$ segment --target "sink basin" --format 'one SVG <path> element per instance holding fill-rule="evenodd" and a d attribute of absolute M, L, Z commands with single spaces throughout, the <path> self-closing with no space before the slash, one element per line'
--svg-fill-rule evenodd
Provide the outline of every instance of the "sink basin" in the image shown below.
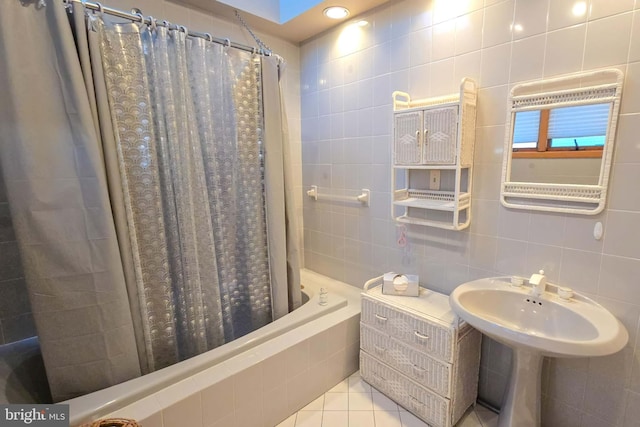
<path fill-rule="evenodd" d="M 450 302 L 453 309 L 460 317 L 479 330 L 506 345 L 524 347 L 541 352 L 546 356 L 565 357 L 579 357 L 600 356 L 615 353 L 626 345 L 628 338 L 626 329 L 610 312 L 595 302 L 578 294 L 568 301 L 561 300 L 554 291 L 556 287 L 548 284 L 549 290 L 539 297 L 532 297 L 530 288 L 525 286 L 519 288 L 510 286 L 510 278 L 493 278 L 473 281 L 457 287 L 450 296 Z"/>
<path fill-rule="evenodd" d="M 539 296 L 533 296 L 531 286 L 513 287 L 509 277 L 478 279 L 459 286 L 450 295 L 450 305 L 457 315 L 485 334 L 513 349 L 510 383 L 501 408 L 498 427 L 540 426 L 540 382 L 543 356 L 558 357 L 585 357 L 602 356 L 618 352 L 627 344 L 628 334 L 624 326 L 606 309 L 587 297 L 577 294 L 567 301 L 558 297 L 556 285 L 548 284 L 546 292 Z"/>

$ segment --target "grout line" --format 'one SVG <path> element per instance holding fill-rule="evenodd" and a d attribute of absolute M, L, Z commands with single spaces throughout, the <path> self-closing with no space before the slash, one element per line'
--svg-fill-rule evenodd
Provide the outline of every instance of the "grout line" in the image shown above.
<path fill-rule="evenodd" d="M 372 405 L 372 410 L 356 411 L 351 411 L 349 408 L 349 398 L 347 401 L 348 405 L 346 410 L 342 410 L 339 412 L 346 412 L 347 420 L 347 426 L 349 426 L 349 416 L 351 412 L 369 412 L 373 418 L 373 423 L 371 427 L 376 427 L 376 412 Z M 473 427 L 490 427 L 490 425 L 483 423 L 481 418 L 475 408 L 473 408 L 472 413 L 467 414 L 467 417 L 475 417 L 475 423 Z M 401 427 L 407 427 L 407 425 L 402 422 L 400 407 L 396 403 L 396 410 L 390 409 L 383 409 L 378 412 L 384 412 L 393 415 L 397 415 Z M 373 406 L 373 398 L 374 388 L 370 385 L 362 380 L 360 376 L 360 380 L 370 387 L 368 392 L 360 392 L 348 389 L 346 393 L 348 398 L 350 394 L 354 393 L 367 394 L 371 397 L 371 401 Z M 323 407 L 321 411 L 321 427 L 324 420 L 325 411 L 323 402 Z M 294 419 L 294 426 L 297 426 L 297 417 L 301 411 L 296 411 Z M 326 399 L 328 391 L 323 394 L 324 401 L 326 402 Z M 347 378 L 347 384 L 349 383 Z"/>

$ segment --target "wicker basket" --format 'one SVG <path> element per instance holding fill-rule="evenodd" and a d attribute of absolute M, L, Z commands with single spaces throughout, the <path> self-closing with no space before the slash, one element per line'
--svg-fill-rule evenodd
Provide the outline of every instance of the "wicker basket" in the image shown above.
<path fill-rule="evenodd" d="M 118 418 L 112 418 L 108 419 L 104 419 L 95 421 L 91 423 L 84 424 L 80 427 L 143 427 L 138 422 L 132 419 Z"/>

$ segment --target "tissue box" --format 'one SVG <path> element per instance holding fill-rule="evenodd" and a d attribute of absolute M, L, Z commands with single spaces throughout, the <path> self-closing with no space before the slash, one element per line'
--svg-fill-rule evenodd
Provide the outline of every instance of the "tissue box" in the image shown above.
<path fill-rule="evenodd" d="M 382 293 L 386 295 L 409 296 L 419 296 L 419 277 L 416 275 L 404 275 L 391 272 L 385 274 L 383 278 L 383 284 Z"/>

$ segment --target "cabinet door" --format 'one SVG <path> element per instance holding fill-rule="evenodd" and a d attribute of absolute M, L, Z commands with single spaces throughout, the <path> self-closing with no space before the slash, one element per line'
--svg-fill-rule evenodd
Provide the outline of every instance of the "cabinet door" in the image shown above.
<path fill-rule="evenodd" d="M 456 159 L 458 112 L 458 106 L 430 109 L 424 111 L 424 132 L 423 159 L 425 164 L 456 164 Z"/>
<path fill-rule="evenodd" d="M 422 135 L 422 111 L 395 114 L 394 119 L 394 144 L 393 153 L 394 163 L 399 165 L 418 164 L 422 163 L 422 145 L 423 140 Z"/>

